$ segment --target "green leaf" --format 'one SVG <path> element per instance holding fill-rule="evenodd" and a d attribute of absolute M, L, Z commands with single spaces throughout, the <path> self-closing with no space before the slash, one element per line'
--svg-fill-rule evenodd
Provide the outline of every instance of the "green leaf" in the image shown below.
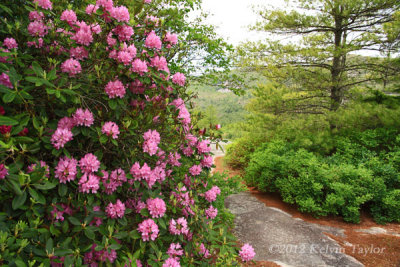
<path fill-rule="evenodd" d="M 65 196 L 67 193 L 68 188 L 66 184 L 59 184 L 58 188 L 58 192 L 60 196 Z"/>
<path fill-rule="evenodd" d="M 46 246 L 46 250 L 48 253 L 52 253 L 52 251 L 54 247 L 53 240 L 54 239 L 51 238 L 47 239 Z"/>
<path fill-rule="evenodd" d="M 57 184 L 56 183 L 52 183 L 48 181 L 47 181 L 43 184 L 34 185 L 35 187 L 36 188 L 42 190 L 49 190 L 54 188 L 54 186 L 55 188 Z"/>
<path fill-rule="evenodd" d="M 129 233 L 129 237 L 135 240 L 138 239 L 142 238 L 141 237 L 141 236 L 137 230 L 133 230 Z"/>
<path fill-rule="evenodd" d="M 65 257 L 64 262 L 64 266 L 67 267 L 73 266 L 74 260 L 73 256 L 71 255 L 69 255 Z"/>
<path fill-rule="evenodd" d="M 69 255 L 73 254 L 73 250 L 71 249 L 62 249 L 56 248 L 55 251 L 55 255 L 60 257 Z"/>
<path fill-rule="evenodd" d="M 86 236 L 87 237 L 92 240 L 96 239 L 95 238 L 95 234 L 93 230 L 89 228 L 86 228 L 84 231 L 84 232 Z"/>
<path fill-rule="evenodd" d="M 33 189 L 31 188 L 29 188 L 29 193 L 32 197 L 33 198 L 38 202 L 43 205 L 47 202 L 46 201 L 44 196 Z"/>
<path fill-rule="evenodd" d="M 117 250 L 121 248 L 123 246 L 119 245 L 121 244 L 115 243 L 111 245 L 110 244 L 109 248 L 115 250 Z"/>
<path fill-rule="evenodd" d="M 112 99 L 108 101 L 109 105 L 112 110 L 115 110 L 117 107 L 117 101 L 113 99 Z"/>
<path fill-rule="evenodd" d="M 14 198 L 12 202 L 12 208 L 15 210 L 19 209 L 25 202 L 27 198 L 27 194 L 25 190 L 22 194 L 23 195 L 18 195 L 15 197 Z"/>
<path fill-rule="evenodd" d="M 17 125 L 18 123 L 18 121 L 14 119 L 4 116 L 0 116 L 0 125 Z"/>
<path fill-rule="evenodd" d="M 32 68 L 37 76 L 38 76 L 42 77 L 43 75 L 43 70 L 39 64 L 38 62 L 34 61 L 32 64 Z"/>
<path fill-rule="evenodd" d="M 7 179 L 6 182 L 11 187 L 15 194 L 20 195 L 22 195 L 22 192 L 20 188 L 20 184 L 13 180 L 9 179 Z"/>
<path fill-rule="evenodd" d="M 9 93 L 8 93 L 2 96 L 4 97 L 2 98 L 4 103 L 8 103 L 12 102 L 15 98 L 16 97 L 16 93 L 14 91 Z"/>
<path fill-rule="evenodd" d="M 26 267 L 27 266 L 22 260 L 18 259 L 14 262 L 17 267 Z"/>
<path fill-rule="evenodd" d="M 80 225 L 81 225 L 81 223 L 77 218 L 70 216 L 68 219 L 72 224 L 77 226 Z"/>

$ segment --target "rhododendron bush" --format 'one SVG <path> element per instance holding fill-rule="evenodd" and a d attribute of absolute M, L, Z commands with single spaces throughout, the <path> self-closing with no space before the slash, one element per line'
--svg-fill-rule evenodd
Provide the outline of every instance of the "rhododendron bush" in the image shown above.
<path fill-rule="evenodd" d="M 126 7 L 110 0 L 100 0 L 90 3 L 83 9 L 75 9 L 72 4 L 64 5 L 64 1 L 34 0 L 26 2 L 26 17 L 23 23 L 7 24 L 7 37 L 1 40 L 0 57 L 0 133 L 0 208 L 0 263 L 15 266 L 38 265 L 69 266 L 73 265 L 168 266 L 206 265 L 221 261 L 219 254 L 234 256 L 231 239 L 223 228 L 214 222 L 219 210 L 213 205 L 221 192 L 218 186 L 208 182 L 212 159 L 209 140 L 195 135 L 185 101 L 189 97 L 185 91 L 186 77 L 178 69 L 170 70 L 165 54 L 177 44 L 178 37 L 147 11 L 151 1 L 136 3 L 135 14 L 130 13 Z"/>

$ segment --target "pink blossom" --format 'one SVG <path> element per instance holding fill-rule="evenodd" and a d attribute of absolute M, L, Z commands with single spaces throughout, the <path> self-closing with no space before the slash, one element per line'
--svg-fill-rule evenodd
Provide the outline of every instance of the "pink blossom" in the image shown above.
<path fill-rule="evenodd" d="M 167 250 L 167 254 L 172 258 L 174 258 L 178 256 L 182 256 L 183 254 L 183 250 L 180 244 L 178 243 L 171 243 L 169 249 Z"/>
<path fill-rule="evenodd" d="M 136 46 L 135 48 L 134 44 L 131 45 L 127 47 L 127 51 L 130 53 L 133 58 L 136 57 L 137 51 Z"/>
<path fill-rule="evenodd" d="M 117 80 L 115 81 L 111 81 L 106 85 L 105 90 L 108 95 L 110 99 L 113 98 L 118 97 L 122 98 L 125 96 L 126 92 L 126 90 L 124 86 L 121 81 Z"/>
<path fill-rule="evenodd" d="M 116 39 L 112 37 L 112 33 L 111 32 L 107 35 L 107 39 L 106 40 L 108 45 L 111 46 L 112 46 L 116 45 L 117 41 Z"/>
<path fill-rule="evenodd" d="M 165 203 L 162 199 L 158 198 L 154 198 L 156 199 L 147 199 L 146 204 L 147 202 L 147 207 L 151 216 L 154 218 L 159 218 L 163 217 L 166 211 L 166 207 Z"/>
<path fill-rule="evenodd" d="M 106 208 L 106 212 L 108 217 L 113 219 L 118 218 L 122 218 L 124 215 L 125 209 L 125 205 L 118 199 L 115 204 L 113 204 L 110 202 Z"/>
<path fill-rule="evenodd" d="M 73 139 L 73 135 L 71 131 L 68 129 L 62 129 L 58 128 L 53 134 L 51 138 L 51 142 L 53 145 L 57 150 L 63 147 L 64 147 L 65 144 Z"/>
<path fill-rule="evenodd" d="M 90 127 L 94 122 L 93 114 L 90 110 L 86 109 L 84 110 L 80 108 L 79 107 L 73 115 L 73 118 L 76 125 L 85 126 Z"/>
<path fill-rule="evenodd" d="M 194 151 L 193 150 L 190 146 L 186 147 L 183 147 L 182 150 L 183 154 L 188 157 L 191 157 L 189 156 L 193 155 Z"/>
<path fill-rule="evenodd" d="M 177 43 L 178 39 L 176 34 L 172 34 L 169 32 L 167 32 L 165 36 L 164 41 L 170 43 L 171 45 L 175 45 Z"/>
<path fill-rule="evenodd" d="M 102 31 L 101 26 L 98 24 L 92 24 L 91 27 L 90 26 L 92 32 L 96 34 L 100 34 Z"/>
<path fill-rule="evenodd" d="M 239 250 L 239 255 L 244 262 L 246 262 L 252 260 L 254 258 L 255 254 L 253 247 L 247 243 L 242 246 L 240 252 Z"/>
<path fill-rule="evenodd" d="M 65 184 L 67 182 L 72 181 L 76 178 L 77 172 L 77 160 L 73 158 L 68 158 L 67 157 L 60 159 L 60 160 L 55 170 L 55 177 L 59 179 L 60 183 L 64 183 Z"/>
<path fill-rule="evenodd" d="M 102 133 L 103 133 L 109 136 L 112 136 L 113 139 L 117 139 L 119 134 L 120 134 L 118 125 L 116 123 L 112 122 L 107 122 L 103 125 L 102 129 Z"/>
<path fill-rule="evenodd" d="M 205 193 L 205 198 L 208 202 L 212 202 L 216 200 L 218 194 L 219 195 L 221 192 L 218 186 L 213 186 L 212 188 Z"/>
<path fill-rule="evenodd" d="M 78 46 L 80 47 L 72 48 L 71 48 L 69 52 L 71 57 L 77 59 L 77 60 L 81 60 L 85 58 L 88 58 L 89 53 L 88 52 L 83 46 Z"/>
<path fill-rule="evenodd" d="M 205 256 L 203 257 L 208 258 L 210 255 L 209 250 L 205 247 L 203 243 L 201 243 L 200 248 L 199 246 L 200 250 L 199 254 Z"/>
<path fill-rule="evenodd" d="M 60 20 L 65 21 L 70 24 L 75 23 L 77 21 L 77 17 L 75 12 L 72 10 L 65 10 L 61 15 Z"/>
<path fill-rule="evenodd" d="M 143 151 L 149 153 L 150 156 L 155 155 L 158 149 L 158 145 L 160 142 L 160 137 L 159 133 L 155 130 L 147 130 L 149 131 L 145 132 L 143 136 L 145 141 L 144 140 L 143 147 Z"/>
<path fill-rule="evenodd" d="M 153 242 L 157 237 L 159 232 L 159 229 L 156 223 L 151 219 L 147 219 L 138 225 L 138 230 L 142 235 L 142 240 L 145 241 L 150 241 L 150 238 Z"/>
<path fill-rule="evenodd" d="M 144 0 L 144 3 L 148 4 L 151 3 L 152 0 Z"/>
<path fill-rule="evenodd" d="M 118 21 L 119 22 L 129 22 L 130 18 L 130 15 L 128 9 L 124 6 L 119 6 L 111 9 L 110 13 L 111 17 L 112 17 Z"/>
<path fill-rule="evenodd" d="M 41 21 L 36 20 L 32 22 L 28 25 L 28 31 L 31 36 L 36 37 L 36 36 L 43 37 L 47 34 L 47 26 Z"/>
<path fill-rule="evenodd" d="M 11 89 L 13 88 L 13 86 L 8 75 L 6 73 L 2 73 L 0 76 L 0 84 L 1 84 Z"/>
<path fill-rule="evenodd" d="M 99 6 L 103 7 L 106 10 L 110 12 L 113 7 L 113 1 L 111 0 L 97 0 L 96 5 Z"/>
<path fill-rule="evenodd" d="M 153 30 L 152 32 L 150 32 L 145 41 L 145 47 L 150 48 L 150 49 L 153 48 L 160 50 L 161 49 L 162 43 L 160 39 Z"/>
<path fill-rule="evenodd" d="M 202 171 L 202 169 L 200 165 L 193 165 L 190 169 L 189 167 L 189 172 L 194 176 L 195 176 L 199 175 Z"/>
<path fill-rule="evenodd" d="M 132 71 L 137 73 L 141 76 L 143 76 L 144 73 L 148 72 L 148 70 L 146 62 L 139 59 L 135 59 L 133 63 L 132 64 Z"/>
<path fill-rule="evenodd" d="M 5 38 L 3 42 L 3 46 L 4 45 L 9 49 L 15 49 L 13 48 L 17 49 L 18 47 L 18 45 L 15 39 L 13 38 Z"/>
<path fill-rule="evenodd" d="M 154 67 L 155 68 L 160 71 L 164 71 L 169 72 L 169 70 L 167 64 L 166 58 L 164 57 L 155 56 L 155 57 L 151 59 L 150 66 Z"/>
<path fill-rule="evenodd" d="M 104 262 L 108 262 L 113 263 L 117 257 L 117 253 L 116 250 L 110 249 L 109 249 L 110 250 L 109 252 L 106 250 L 95 251 L 94 254 L 98 261 Z"/>
<path fill-rule="evenodd" d="M 205 212 L 206 215 L 208 219 L 213 219 L 217 216 L 218 212 L 218 209 L 213 207 L 211 204 L 210 206 Z"/>
<path fill-rule="evenodd" d="M 8 174 L 8 170 L 4 164 L 0 164 L 0 179 L 4 179 L 9 173 Z"/>
<path fill-rule="evenodd" d="M 44 16 L 42 12 L 34 11 L 30 11 L 29 16 L 29 20 L 33 21 L 36 20 L 41 20 L 45 17 Z"/>
<path fill-rule="evenodd" d="M 97 5 L 89 4 L 86 8 L 85 10 L 88 15 L 92 15 L 90 14 L 96 13 L 97 9 L 98 11 L 99 6 Z"/>
<path fill-rule="evenodd" d="M 190 114 L 185 105 L 183 100 L 180 98 L 176 99 L 170 104 L 176 106 L 179 110 L 178 118 L 181 119 L 182 123 L 185 125 L 191 124 L 190 123 L 191 121 Z"/>
<path fill-rule="evenodd" d="M 61 68 L 62 72 L 64 72 L 68 73 L 70 77 L 72 77 L 77 74 L 81 72 L 82 70 L 80 63 L 76 60 L 71 58 L 62 63 Z"/>
<path fill-rule="evenodd" d="M 117 57 L 118 61 L 124 64 L 125 65 L 129 65 L 133 59 L 133 56 L 127 51 L 119 51 Z"/>
<path fill-rule="evenodd" d="M 183 216 L 175 221 L 174 219 L 171 219 L 169 223 L 169 229 L 170 233 L 174 235 L 187 234 L 189 230 L 188 228 L 186 219 Z"/>
<path fill-rule="evenodd" d="M 213 157 L 210 155 L 205 155 L 203 159 L 201 161 L 201 166 L 204 167 L 211 168 L 213 164 Z"/>
<path fill-rule="evenodd" d="M 90 153 L 88 153 L 79 161 L 79 165 L 81 169 L 84 173 L 89 173 L 96 172 L 98 171 L 100 167 L 100 163 L 96 156 Z"/>
<path fill-rule="evenodd" d="M 76 41 L 76 43 L 87 46 L 93 41 L 93 37 L 91 29 L 91 27 L 84 22 L 78 22 L 76 23 L 79 27 L 79 29 L 71 38 L 71 39 Z"/>
<path fill-rule="evenodd" d="M 162 267 L 179 267 L 181 266 L 178 260 L 172 257 L 169 258 L 163 263 Z"/>
<path fill-rule="evenodd" d="M 51 11 L 52 7 L 52 4 L 50 0 L 33 0 L 33 2 L 44 9 L 50 9 Z"/>
<path fill-rule="evenodd" d="M 92 173 L 84 173 L 84 174 L 81 178 L 78 184 L 79 184 L 79 192 L 86 193 L 93 193 L 97 193 L 97 191 L 99 188 L 99 186 L 100 178 L 96 175 Z"/>
<path fill-rule="evenodd" d="M 188 142 L 189 147 L 190 146 L 194 146 L 196 145 L 198 140 L 197 137 L 191 134 L 187 134 L 185 137 L 185 138 Z"/>
<path fill-rule="evenodd" d="M 209 146 L 210 142 L 209 140 L 204 140 L 200 142 L 197 145 L 197 149 L 199 153 L 209 153 L 211 151 L 211 147 Z"/>
<path fill-rule="evenodd" d="M 185 85 L 186 78 L 184 74 L 178 72 L 176 73 L 172 76 L 172 82 L 178 85 L 183 86 Z"/>
<path fill-rule="evenodd" d="M 43 40 L 42 38 L 38 38 L 36 43 L 36 41 L 31 42 L 27 42 L 28 47 L 30 47 L 34 46 L 36 48 L 42 48 L 43 46 Z"/>
<path fill-rule="evenodd" d="M 125 41 L 129 41 L 131 37 L 134 33 L 134 31 L 132 27 L 127 25 L 119 25 L 114 29 L 114 33 L 118 36 L 118 38 L 121 42 Z"/>
<path fill-rule="evenodd" d="M 179 161 L 180 158 L 181 160 L 181 157 L 179 153 L 177 152 L 173 153 L 175 154 L 170 153 L 168 156 L 168 164 L 170 164 L 170 165 L 179 167 L 182 164 Z"/>

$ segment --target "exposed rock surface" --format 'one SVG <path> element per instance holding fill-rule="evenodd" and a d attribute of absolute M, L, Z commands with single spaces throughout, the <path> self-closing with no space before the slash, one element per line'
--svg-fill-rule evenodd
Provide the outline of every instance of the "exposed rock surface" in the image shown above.
<path fill-rule="evenodd" d="M 248 192 L 243 192 L 238 194 L 232 195 L 226 198 L 225 204 L 235 216 L 235 227 L 234 231 L 236 235 L 242 243 L 249 243 L 254 247 L 256 254 L 255 260 L 260 261 L 272 261 L 282 266 L 305 267 L 325 267 L 329 266 L 348 267 L 361 267 L 363 265 L 351 256 L 346 255 L 338 243 L 324 234 L 327 233 L 338 236 L 344 236 L 344 230 L 339 228 L 319 225 L 306 222 L 301 219 L 292 217 L 291 215 L 277 208 L 268 207 Z"/>

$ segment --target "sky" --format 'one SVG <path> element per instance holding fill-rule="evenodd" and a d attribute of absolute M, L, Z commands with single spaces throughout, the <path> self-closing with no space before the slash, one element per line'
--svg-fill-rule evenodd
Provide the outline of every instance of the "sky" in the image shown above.
<path fill-rule="evenodd" d="M 257 21 L 258 17 L 252 10 L 252 5 L 258 6 L 257 5 L 278 7 L 284 4 L 284 0 L 203 0 L 202 9 L 213 15 L 206 20 L 210 24 L 217 26 L 217 33 L 228 40 L 231 44 L 236 45 L 243 41 L 248 40 L 255 41 L 263 38 L 263 34 L 248 30 L 246 26 L 253 24 Z"/>

